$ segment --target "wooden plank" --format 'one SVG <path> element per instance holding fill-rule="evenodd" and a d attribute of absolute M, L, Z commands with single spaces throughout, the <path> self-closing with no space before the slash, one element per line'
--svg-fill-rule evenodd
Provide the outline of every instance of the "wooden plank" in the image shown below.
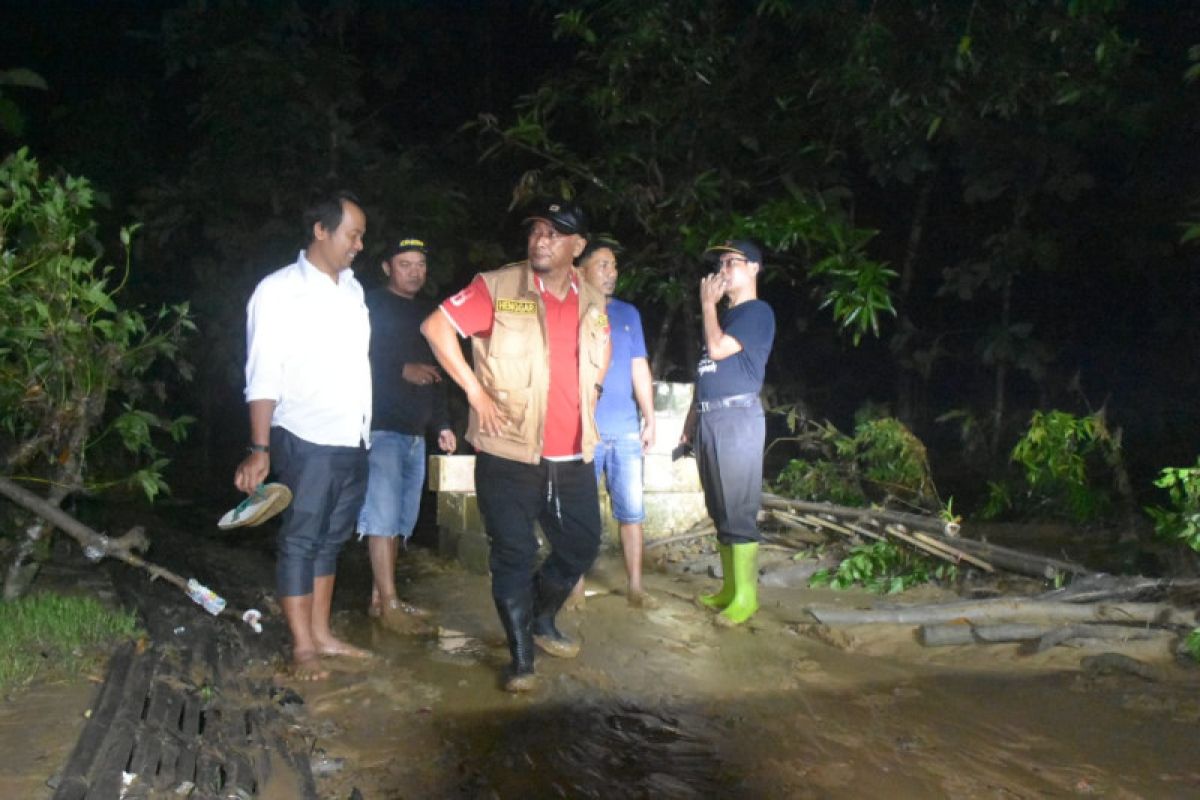
<path fill-rule="evenodd" d="M 131 756 L 135 739 L 135 724 L 128 719 L 117 719 L 109 729 L 105 739 L 105 745 L 92 767 L 89 776 L 91 787 L 88 797 L 103 798 L 118 798 L 122 787 L 123 775 Z"/>
<path fill-rule="evenodd" d="M 180 753 L 180 747 L 178 742 L 170 738 L 165 738 L 161 743 L 160 756 L 156 774 L 153 783 L 156 789 L 162 789 L 176 786 L 181 781 L 176 779 L 178 761 Z"/>
<path fill-rule="evenodd" d="M 198 744 L 181 745 L 178 757 L 175 763 L 174 785 L 185 781 L 196 782 L 196 771 L 198 759 Z"/>
<path fill-rule="evenodd" d="M 228 753 L 225 762 L 226 779 L 222 790 L 225 795 L 236 795 L 239 790 L 243 791 L 246 795 L 252 797 L 256 794 L 257 778 L 252 763 L 240 749 Z"/>
<path fill-rule="evenodd" d="M 198 736 L 200 732 L 201 716 L 203 711 L 201 699 L 197 693 L 190 692 L 184 695 L 185 706 L 181 715 L 180 734 L 186 739 L 191 739 Z"/>
<path fill-rule="evenodd" d="M 222 767 L 220 761 L 210 749 L 206 748 L 198 754 L 195 772 L 195 783 L 198 792 L 206 794 L 219 794 L 222 786 Z"/>
<path fill-rule="evenodd" d="M 159 763 L 162 747 L 162 733 L 156 728 L 151 728 L 144 726 L 137 729 L 132 754 L 129 763 L 128 771 L 138 776 L 147 783 L 152 783 Z"/>
<path fill-rule="evenodd" d="M 172 703 L 172 697 L 176 691 L 173 687 L 162 681 L 155 681 L 150 689 L 149 702 L 144 719 L 146 726 L 153 729 L 161 729 L 165 726 Z"/>
<path fill-rule="evenodd" d="M 102 745 L 106 731 L 111 724 L 120 705 L 126 679 L 134 660 L 135 644 L 130 642 L 116 649 L 110 659 L 107 677 L 93 706 L 91 715 L 69 757 L 63 772 L 63 785 L 69 783 L 70 779 L 87 775 Z"/>
<path fill-rule="evenodd" d="M 81 776 L 76 775 L 72 777 L 61 780 L 52 797 L 52 800 L 86 800 L 88 792 L 90 788 L 88 782 Z"/>

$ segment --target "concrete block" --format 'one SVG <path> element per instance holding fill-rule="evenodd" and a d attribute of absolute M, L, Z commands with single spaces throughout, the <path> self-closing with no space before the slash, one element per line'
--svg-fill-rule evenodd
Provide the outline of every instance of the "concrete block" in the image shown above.
<path fill-rule="evenodd" d="M 461 530 L 442 525 L 438 525 L 438 552 L 440 557 L 447 558 L 457 558 L 457 551 L 458 541 L 461 535 Z"/>
<path fill-rule="evenodd" d="M 686 457 L 673 460 L 669 454 L 651 452 L 645 456 L 643 481 L 644 493 L 695 492 L 701 489 L 699 475 L 695 458 Z"/>
<path fill-rule="evenodd" d="M 690 383 L 678 383 L 659 381 L 654 383 L 654 402 L 656 414 L 656 418 L 663 415 L 685 417 L 692 402 L 694 384 Z"/>
<path fill-rule="evenodd" d="M 698 523 L 708 519 L 702 492 L 649 493 L 644 496 L 646 518 L 643 524 L 644 536 L 646 540 L 658 539 L 685 532 Z"/>
<path fill-rule="evenodd" d="M 437 521 L 439 526 L 451 528 L 462 531 L 477 531 L 482 532 L 484 528 L 478 507 L 477 497 L 475 493 L 442 491 L 437 496 Z"/>
<path fill-rule="evenodd" d="M 475 492 L 474 467 L 475 457 L 471 455 L 433 455 L 428 458 L 427 472 L 429 490 L 436 492 Z"/>
<path fill-rule="evenodd" d="M 489 544 L 486 535 L 482 532 L 464 531 L 459 536 L 457 542 L 457 559 L 464 568 L 473 573 L 485 575 L 489 573 Z"/>
<path fill-rule="evenodd" d="M 685 417 L 668 414 L 660 414 L 656 412 L 656 432 L 655 443 L 649 450 L 649 454 L 669 455 L 678 445 L 685 422 Z"/>

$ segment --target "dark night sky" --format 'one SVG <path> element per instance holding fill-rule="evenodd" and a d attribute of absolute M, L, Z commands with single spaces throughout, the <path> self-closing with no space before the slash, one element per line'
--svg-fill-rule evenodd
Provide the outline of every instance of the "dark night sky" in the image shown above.
<path fill-rule="evenodd" d="M 1117 129 L 1089 141 L 1086 157 L 1097 183 L 1084 204 L 1041 209 L 1041 224 L 1079 228 L 1081 209 L 1097 221 L 1051 279 L 1019 300 L 1057 349 L 1048 381 L 1012 380 L 1013 408 L 1031 408 L 1077 400 L 1062 393 L 1076 370 L 1093 405 L 1110 398 L 1114 417 L 1127 431 L 1127 445 L 1140 478 L 1162 464 L 1191 462 L 1200 443 L 1200 415 L 1194 409 L 1197 380 L 1192 302 L 1200 299 L 1195 273 L 1198 251 L 1178 247 L 1178 223 L 1194 213 L 1200 185 L 1195 169 L 1196 87 L 1182 85 L 1188 46 L 1200 43 L 1197 10 L 1164 12 L 1164 4 L 1140 3 L 1122 17 L 1128 33 L 1139 37 L 1141 68 L 1128 82 L 1131 91 L 1153 99 L 1142 122 L 1154 135 L 1142 139 Z M 452 180 L 464 199 L 453 258 L 459 263 L 444 289 L 469 274 L 468 251 L 491 241 L 512 248 L 512 217 L 504 212 L 517 171 L 514 164 L 479 163 L 477 144 L 458 129 L 484 111 L 511 119 L 514 100 L 572 62 L 572 48 L 551 38 L 549 3 L 461 2 L 362 2 L 352 5 L 354 25 L 344 32 L 345 45 L 363 71 L 362 93 L 367 107 L 355 116 L 359 126 L 383 122 L 384 150 L 416 154 L 422 174 Z M 47 80 L 49 91 L 0 88 L 26 115 L 29 127 L 21 138 L 45 164 L 90 177 L 109 197 L 100 222 L 113 227 L 145 209 L 147 186 L 185 180 L 184 166 L 205 142 L 195 112 L 203 92 L 196 69 L 171 70 L 163 54 L 162 15 L 184 3 L 124 2 L 0 2 L 0 68 L 29 67 Z M 804 399 L 817 415 L 846 424 L 856 406 L 866 400 L 887 401 L 896 381 L 887 339 L 848 349 L 809 296 L 780 285 L 766 289 L 791 327 L 788 357 L 777 354 L 771 365 L 776 381 L 789 386 L 787 370 L 803 371 Z M 948 265 L 970 256 L 996 223 L 984 210 L 964 207 L 951 177 L 944 177 L 931 203 L 927 259 Z M 859 223 L 878 230 L 879 257 L 895 266 L 903 260 L 912 195 L 861 178 L 854 187 Z M 930 418 L 950 408 L 989 402 L 987 378 L 950 367 L 928 384 Z M 978 307 L 940 303 L 944 341 L 952 343 L 975 324 Z M 146 291 L 151 299 L 170 299 L 171 290 L 194 285 L 178 268 L 165 283 L 153 272 Z M 937 446 L 952 447 L 954 433 L 929 421 L 918 432 Z M 934 305 L 941 268 L 921 273 L 917 289 Z M 311 19 L 327 21 L 338 3 L 302 2 Z M 288 5 L 245 3 L 259 13 Z M 1131 232 L 1113 240 L 1115 218 Z M 1097 269 L 1111 255 L 1120 268 Z M 647 309 L 648 331 L 654 328 L 655 310 Z"/>

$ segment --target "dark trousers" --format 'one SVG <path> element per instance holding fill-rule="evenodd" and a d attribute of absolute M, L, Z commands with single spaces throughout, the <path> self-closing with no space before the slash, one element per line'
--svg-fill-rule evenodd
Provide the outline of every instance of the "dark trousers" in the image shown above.
<path fill-rule="evenodd" d="M 335 574 L 338 555 L 343 544 L 350 537 L 366 491 L 367 465 L 366 451 L 362 448 L 317 445 L 302 439 L 280 427 L 272 427 L 270 439 L 272 467 L 278 481 L 288 486 L 293 494 L 293 502 L 283 513 L 277 544 L 277 589 L 280 598 L 312 594 L 314 578 Z"/>
<path fill-rule="evenodd" d="M 746 408 L 722 408 L 701 413 L 698 420 L 695 447 L 707 511 L 717 529 L 719 541 L 725 545 L 760 541 L 756 519 L 761 505 L 763 461 L 765 438 L 765 416 L 760 405 Z"/>
<path fill-rule="evenodd" d="M 581 460 L 560 462 L 546 461 L 533 465 L 478 452 L 475 464 L 475 481 L 478 503 L 490 543 L 490 566 L 493 595 L 498 599 L 519 597 L 532 590 L 534 565 L 538 547 L 533 526 L 538 521 L 550 544 L 551 552 L 539 568 L 545 579 L 556 585 L 573 584 L 592 565 L 598 553 L 601 533 L 598 490 L 592 465 Z"/>

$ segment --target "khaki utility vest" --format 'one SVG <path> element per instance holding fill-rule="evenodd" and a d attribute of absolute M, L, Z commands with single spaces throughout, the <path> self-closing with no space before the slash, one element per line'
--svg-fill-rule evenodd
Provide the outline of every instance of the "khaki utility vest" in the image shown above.
<path fill-rule="evenodd" d="M 492 298 L 494 317 L 491 336 L 472 336 L 473 366 L 477 378 L 510 420 L 500 436 L 483 434 L 474 408 L 470 411 L 467 438 L 476 449 L 492 455 L 531 464 L 541 461 L 549 390 L 549 354 L 545 307 L 533 271 L 524 260 L 481 275 Z M 591 462 L 598 435 L 591 399 L 606 363 L 608 332 L 605 297 L 575 272 L 579 312 L 578 341 L 578 376 L 582 429 L 583 460 Z"/>

